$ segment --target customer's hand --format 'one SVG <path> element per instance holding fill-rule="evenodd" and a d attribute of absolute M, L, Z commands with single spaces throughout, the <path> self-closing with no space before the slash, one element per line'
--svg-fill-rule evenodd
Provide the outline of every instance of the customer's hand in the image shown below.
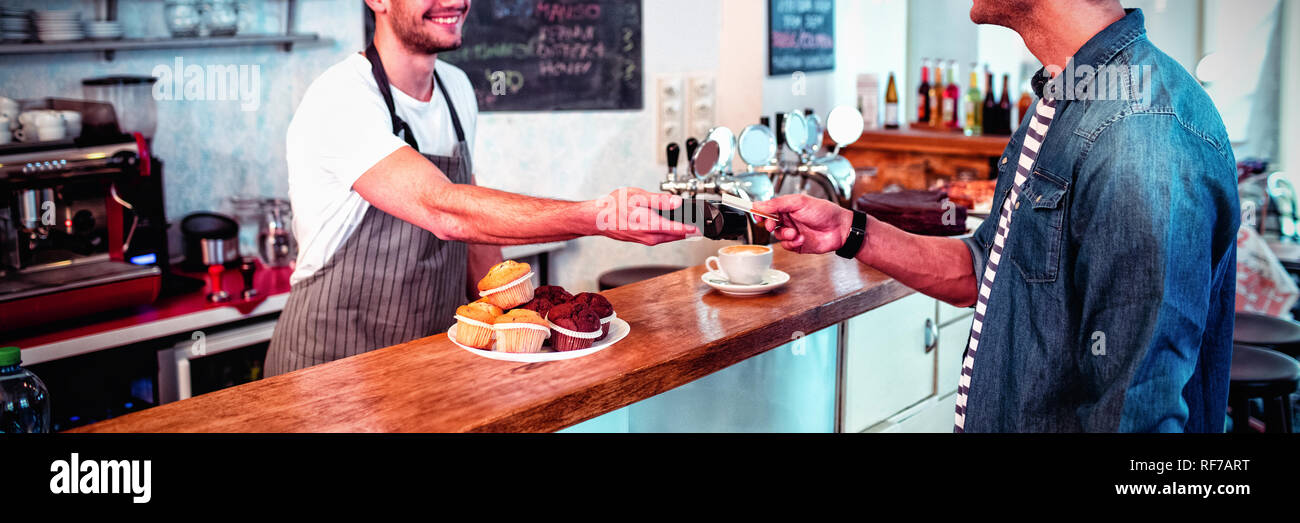
<path fill-rule="evenodd" d="M 794 252 L 806 254 L 818 254 L 835 251 L 845 243 L 852 224 L 853 213 L 832 202 L 804 195 L 787 195 L 770 200 L 753 203 L 753 210 L 767 214 L 780 216 L 782 221 L 765 220 L 765 226 L 782 245 L 786 249 Z"/>
<path fill-rule="evenodd" d="M 594 207 L 595 228 L 598 234 L 617 240 L 653 245 L 681 239 L 699 233 L 695 227 L 662 217 L 655 211 L 676 209 L 682 205 L 682 197 L 665 193 L 654 193 L 637 188 L 622 188 L 596 200 L 586 202 Z"/>

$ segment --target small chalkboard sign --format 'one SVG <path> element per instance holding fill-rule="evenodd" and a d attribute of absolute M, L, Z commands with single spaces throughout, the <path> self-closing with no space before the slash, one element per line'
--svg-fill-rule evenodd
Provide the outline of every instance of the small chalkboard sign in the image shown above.
<path fill-rule="evenodd" d="M 642 12 L 640 0 L 478 0 L 473 3 L 463 30 L 463 45 L 459 50 L 439 54 L 439 58 L 463 68 L 474 87 L 481 111 L 626 110 L 638 110 L 643 107 Z"/>
<path fill-rule="evenodd" d="M 769 75 L 774 76 L 798 72 L 826 71 L 835 69 L 834 0 L 770 0 L 769 19 Z"/>

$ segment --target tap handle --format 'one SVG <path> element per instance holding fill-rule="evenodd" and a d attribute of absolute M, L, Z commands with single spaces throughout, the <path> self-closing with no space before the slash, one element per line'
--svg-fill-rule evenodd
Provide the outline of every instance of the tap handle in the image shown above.
<path fill-rule="evenodd" d="M 782 147 L 785 143 L 785 138 L 783 126 L 784 120 L 784 113 L 778 112 L 775 115 L 775 120 L 776 128 L 775 126 L 776 144 L 779 156 Z"/>
<path fill-rule="evenodd" d="M 677 143 L 673 142 L 668 144 L 666 151 L 667 155 L 667 164 L 671 172 L 675 172 L 677 166 L 679 162 L 680 148 Z"/>
<path fill-rule="evenodd" d="M 257 294 L 254 284 L 254 277 L 257 269 L 255 261 L 251 258 L 244 258 L 241 263 L 240 270 L 243 281 L 243 290 L 242 294 L 245 299 L 249 299 Z"/>
<path fill-rule="evenodd" d="M 760 118 L 760 124 L 767 127 L 771 128 L 770 122 L 771 122 L 770 118 L 767 116 L 763 116 L 761 117 Z"/>
<path fill-rule="evenodd" d="M 697 149 L 699 145 L 699 141 L 695 137 L 690 137 L 685 141 L 686 150 L 688 161 L 692 160 Z"/>

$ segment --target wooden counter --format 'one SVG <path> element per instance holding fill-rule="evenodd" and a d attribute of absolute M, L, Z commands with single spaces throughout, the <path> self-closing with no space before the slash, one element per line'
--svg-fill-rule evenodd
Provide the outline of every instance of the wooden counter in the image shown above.
<path fill-rule="evenodd" d="M 810 332 L 833 325 L 914 292 L 871 268 L 832 255 L 802 256 L 777 249 L 774 266 L 789 273 L 793 280 L 781 291 L 760 297 L 734 298 L 714 292 L 701 281 L 702 265 L 603 293 L 631 327 L 631 333 L 617 344 L 590 356 L 566 361 L 524 364 L 485 359 L 459 348 L 441 334 L 161 406 L 72 430 L 76 432 L 363 432 L 554 431 L 606 413 L 705 376 L 790 341 L 795 331 Z"/>
<path fill-rule="evenodd" d="M 840 153 L 857 168 L 876 167 L 876 177 L 860 187 L 855 187 L 855 194 L 862 192 L 878 192 L 890 185 L 898 185 L 905 189 L 929 189 L 942 180 L 953 180 L 963 173 L 982 180 L 991 179 L 994 166 L 1008 144 L 1010 136 L 981 136 L 969 137 L 957 132 L 916 129 L 866 131 L 858 141 L 844 148 Z"/>

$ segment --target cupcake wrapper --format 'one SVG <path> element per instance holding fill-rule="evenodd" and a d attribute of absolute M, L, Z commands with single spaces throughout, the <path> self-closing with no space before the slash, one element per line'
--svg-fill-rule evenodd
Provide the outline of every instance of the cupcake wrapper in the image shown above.
<path fill-rule="evenodd" d="M 548 321 L 553 332 L 553 340 L 554 348 L 558 351 L 570 351 L 590 348 L 597 339 L 602 336 L 601 331 L 586 332 L 574 331 L 558 326 L 553 323 Z"/>
<path fill-rule="evenodd" d="M 504 286 L 479 292 L 481 298 L 503 310 L 507 310 L 528 302 L 533 299 L 535 287 L 531 279 L 533 273 L 529 272 L 524 276 Z"/>
<path fill-rule="evenodd" d="M 496 328 L 497 338 L 495 350 L 499 352 L 514 353 L 536 353 L 541 351 L 544 342 L 550 335 L 550 330 L 538 325 L 524 324 L 525 326 L 519 326 L 522 324 L 502 324 L 507 328 Z"/>
<path fill-rule="evenodd" d="M 598 341 L 603 340 L 609 333 L 612 320 L 617 317 L 616 312 L 608 316 L 601 319 L 601 335 L 595 340 Z"/>
<path fill-rule="evenodd" d="M 466 346 L 478 348 L 491 348 L 494 330 L 460 321 L 457 326 L 456 341 Z"/>

